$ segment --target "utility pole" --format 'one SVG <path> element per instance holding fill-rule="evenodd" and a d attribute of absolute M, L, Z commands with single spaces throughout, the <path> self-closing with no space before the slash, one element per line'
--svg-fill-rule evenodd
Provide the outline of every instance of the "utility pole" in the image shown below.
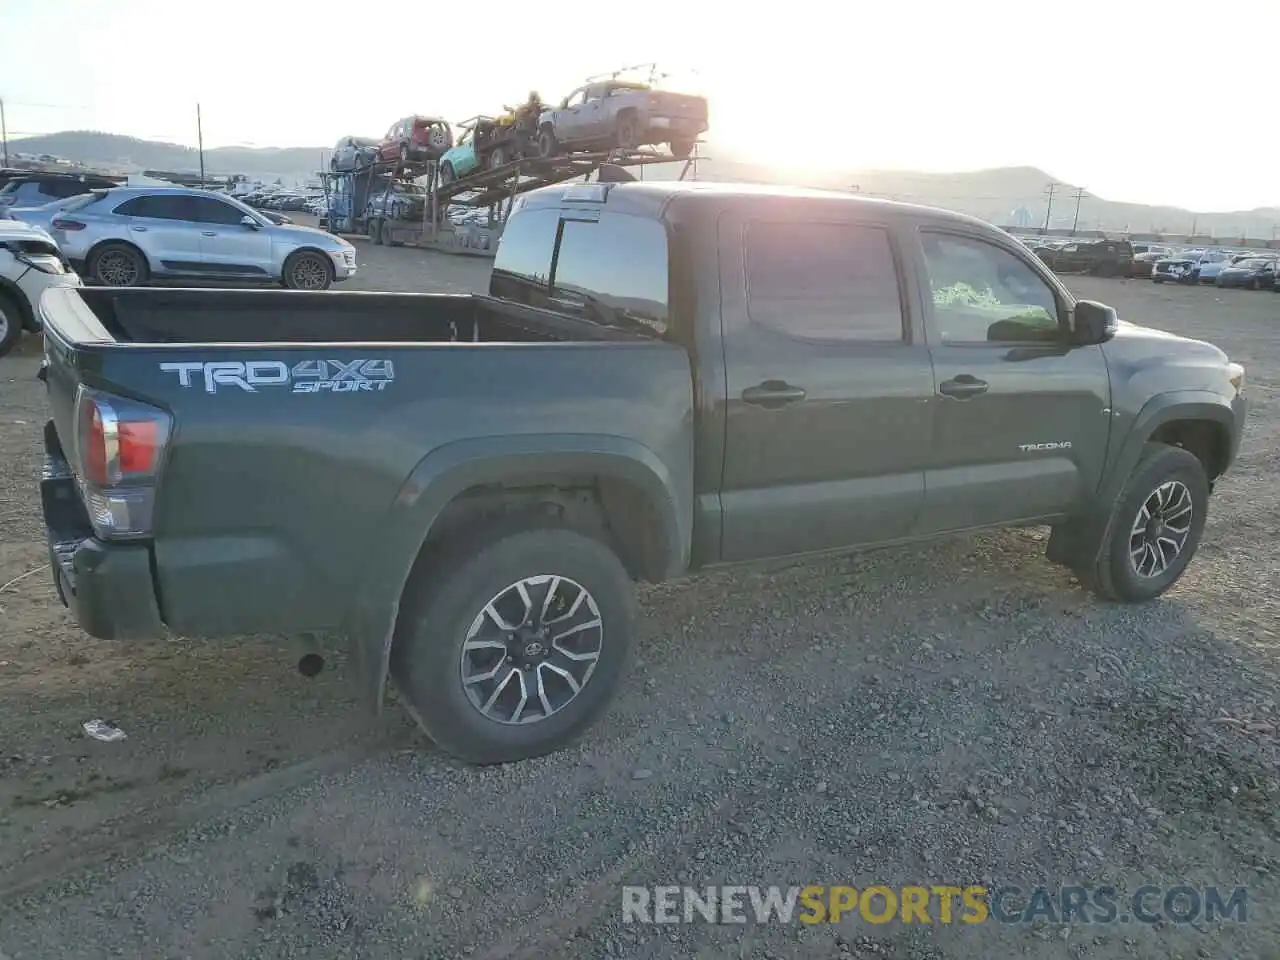
<path fill-rule="evenodd" d="M 3 145 L 3 164 L 6 168 L 9 162 L 7 144 L 7 126 L 5 118 L 4 105 L 4 101 L 0 97 L 0 141 Z"/>
<path fill-rule="evenodd" d="M 1191 231 L 1191 237 L 1195 237 L 1197 234 L 1198 217 L 1193 216 L 1193 221 Z"/>
<path fill-rule="evenodd" d="M 199 102 L 197 105 L 197 122 L 198 142 L 200 173 L 201 186 L 204 187 L 205 171 L 203 147 L 202 126 L 201 110 Z"/>
<path fill-rule="evenodd" d="M 1050 182 L 1045 189 L 1048 200 L 1047 201 L 1046 214 L 1044 224 L 1044 231 L 1049 230 L 1053 199 L 1055 190 L 1060 185 L 1055 182 Z"/>
<path fill-rule="evenodd" d="M 1073 222 L 1072 233 L 1074 235 L 1078 226 L 1081 201 L 1085 190 L 1081 187 L 1076 189 L 1074 196 L 1076 202 Z"/>

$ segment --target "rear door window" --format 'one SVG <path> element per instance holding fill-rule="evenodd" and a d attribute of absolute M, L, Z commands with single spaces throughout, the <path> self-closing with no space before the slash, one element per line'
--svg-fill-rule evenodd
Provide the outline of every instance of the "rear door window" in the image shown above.
<path fill-rule="evenodd" d="M 666 334 L 669 323 L 669 257 L 667 232 L 658 220 L 606 212 L 592 215 L 554 209 L 532 209 L 511 217 L 500 241 L 491 277 L 490 292 L 493 296 L 562 312 L 596 323 L 660 337 Z"/>
<path fill-rule="evenodd" d="M 882 227 L 854 224 L 777 221 L 754 221 L 747 225 L 745 243 L 748 313 L 752 323 L 802 340 L 903 342 L 904 338 L 904 316 L 897 270 L 888 233 Z"/>
<path fill-rule="evenodd" d="M 123 202 L 114 211 L 117 215 L 149 218 L 153 219 L 184 220 L 191 219 L 186 204 L 186 197 L 175 195 L 143 195 Z"/>

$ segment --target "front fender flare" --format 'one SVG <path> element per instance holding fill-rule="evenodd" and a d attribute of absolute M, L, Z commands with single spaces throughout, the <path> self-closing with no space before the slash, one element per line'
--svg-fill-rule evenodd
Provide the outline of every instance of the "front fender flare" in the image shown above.
<path fill-rule="evenodd" d="M 1204 420 L 1221 424 L 1227 428 L 1232 444 L 1229 459 L 1233 458 L 1240 433 L 1239 416 L 1230 398 L 1208 390 L 1179 390 L 1158 394 L 1147 401 L 1134 419 L 1119 445 L 1106 476 L 1101 493 L 1103 503 L 1110 503 L 1117 497 L 1139 460 L 1147 440 L 1161 425 L 1176 420 Z"/>
<path fill-rule="evenodd" d="M 629 439 L 605 435 L 496 436 L 456 441 L 433 450 L 408 475 L 391 506 L 368 571 L 363 577 L 346 631 L 362 685 L 376 710 L 381 708 L 393 638 L 401 601 L 410 572 L 431 529 L 450 502 L 465 490 L 518 478 L 536 481 L 539 476 L 590 475 L 625 481 L 644 493 L 661 524 L 665 576 L 673 575 L 688 566 L 692 534 L 692 507 L 687 498 L 681 498 L 668 468 L 648 447 Z"/>

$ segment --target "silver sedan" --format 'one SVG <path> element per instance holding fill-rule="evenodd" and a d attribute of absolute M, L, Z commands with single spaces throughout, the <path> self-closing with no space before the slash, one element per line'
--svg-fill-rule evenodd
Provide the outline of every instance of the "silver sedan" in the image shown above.
<path fill-rule="evenodd" d="M 353 276 L 357 269 L 355 248 L 346 241 L 326 232 L 294 224 L 276 224 L 262 214 L 228 196 L 214 192 L 174 187 L 138 187 L 99 190 L 49 207 L 13 211 L 14 217 L 41 225 L 51 233 L 66 256 L 86 279 L 108 286 L 136 286 L 153 279 L 273 281 L 294 289 L 321 290 Z"/>

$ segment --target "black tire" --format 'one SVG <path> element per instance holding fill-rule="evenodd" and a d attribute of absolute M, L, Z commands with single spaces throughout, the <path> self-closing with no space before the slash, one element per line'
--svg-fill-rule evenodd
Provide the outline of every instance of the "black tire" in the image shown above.
<path fill-rule="evenodd" d="M 1195 455 L 1182 448 L 1159 443 L 1148 443 L 1116 502 L 1090 581 L 1093 589 L 1106 599 L 1130 603 L 1149 601 L 1163 593 L 1177 581 L 1196 552 L 1206 521 L 1209 492 L 1209 482 L 1203 465 Z M 1131 555 L 1135 538 L 1132 532 L 1143 507 L 1166 484 L 1179 485 L 1186 491 L 1192 510 L 1185 539 L 1162 573 L 1144 576 L 1137 571 Z"/>
<path fill-rule="evenodd" d="M 446 161 L 440 166 L 439 175 L 439 180 L 441 185 L 445 185 L 450 184 L 456 180 L 456 176 L 451 163 Z"/>
<path fill-rule="evenodd" d="M 639 131 L 637 117 L 631 113 L 626 113 L 618 117 L 616 131 L 616 146 L 623 149 L 636 149 L 639 145 Z"/>
<path fill-rule="evenodd" d="M 334 279 L 334 268 L 328 257 L 315 251 L 301 250 L 290 255 L 283 266 L 282 281 L 285 287 L 296 290 L 328 290 Z"/>
<path fill-rule="evenodd" d="M 1153 283 L 1160 284 L 1164 282 L 1163 278 L 1156 276 L 1152 276 Z"/>
<path fill-rule="evenodd" d="M 91 253 L 87 266 L 87 273 L 94 283 L 105 286 L 133 287 L 145 284 L 149 275 L 147 263 L 143 254 L 130 244 L 118 242 L 110 242 L 101 245 Z"/>
<path fill-rule="evenodd" d="M 538 156 L 543 159 L 549 159 L 557 155 L 560 149 L 553 127 L 549 124 L 545 124 L 539 131 L 537 142 L 537 148 Z"/>
<path fill-rule="evenodd" d="M 627 662 L 634 607 L 632 584 L 618 557 L 603 542 L 548 520 L 524 520 L 502 524 L 452 542 L 407 587 L 408 596 L 398 625 L 391 660 L 391 676 L 416 722 L 442 750 L 469 763 L 486 764 L 518 761 L 557 751 L 577 739 L 607 708 Z M 484 680 L 466 687 L 462 681 L 464 642 L 487 607 L 526 579 L 541 576 L 560 577 L 587 590 L 600 620 L 598 658 L 576 694 L 548 716 L 526 723 L 502 722 L 485 714 L 466 692 L 474 689 L 476 698 L 495 696 Z M 497 651 L 495 671 L 511 670 L 502 652 Z M 535 586 L 529 589 L 534 609 L 540 605 Z"/>
<path fill-rule="evenodd" d="M 16 345 L 22 334 L 24 323 L 24 315 L 20 308 L 19 304 L 12 295 L 5 291 L 0 291 L 0 357 L 7 355 Z"/>
<path fill-rule="evenodd" d="M 694 146 L 694 142 L 686 140 L 674 140 L 669 143 L 669 148 L 674 158 L 682 160 L 688 159 L 692 153 Z"/>
<path fill-rule="evenodd" d="M 487 168 L 491 170 L 495 170 L 507 164 L 509 161 L 507 148 L 503 145 L 498 145 L 493 148 L 488 157 L 487 164 Z"/>

